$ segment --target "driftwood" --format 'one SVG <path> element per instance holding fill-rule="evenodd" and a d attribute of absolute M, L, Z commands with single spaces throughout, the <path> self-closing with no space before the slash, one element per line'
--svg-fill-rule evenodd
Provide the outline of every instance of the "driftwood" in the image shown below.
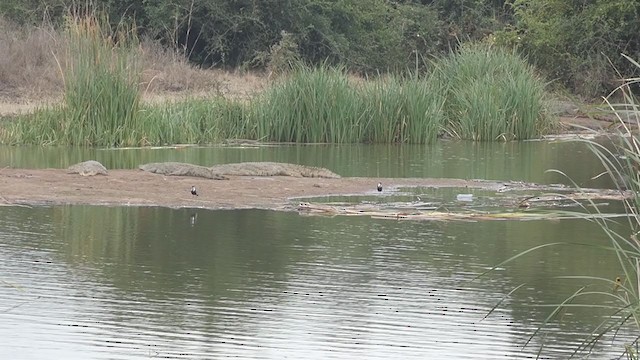
<path fill-rule="evenodd" d="M 378 206 L 366 205 L 358 205 L 336 206 L 325 204 L 303 202 L 298 204 L 297 209 L 299 214 L 303 215 L 336 216 L 367 216 L 376 219 L 407 220 L 422 221 L 476 221 L 499 220 L 550 220 L 599 218 L 597 219 L 624 217 L 628 215 L 624 214 L 607 214 L 601 213 L 595 214 L 560 211 L 531 212 L 515 209 L 511 211 L 501 211 L 497 212 L 460 210 L 458 211 L 418 210 L 404 209 L 406 210 L 390 209 L 383 209 Z"/>
<path fill-rule="evenodd" d="M 166 175 L 200 177 L 219 180 L 224 179 L 228 179 L 223 175 L 238 176 L 281 176 L 304 177 L 331 178 L 340 178 L 340 176 L 324 168 L 306 166 L 294 164 L 269 162 L 252 162 L 218 165 L 214 166 L 210 168 L 202 166 L 184 163 L 172 162 L 165 162 L 163 163 L 151 163 L 138 166 L 141 170 Z"/>
<path fill-rule="evenodd" d="M 245 139 L 226 139 L 222 141 L 224 145 L 233 146 L 259 146 L 263 143 L 257 140 Z"/>
<path fill-rule="evenodd" d="M 629 215 L 624 213 L 604 213 L 600 211 L 588 211 L 592 206 L 597 208 L 609 205 L 608 201 L 621 202 L 635 196 L 633 192 L 607 189 L 581 189 L 570 192 L 545 193 L 534 196 L 528 196 L 520 200 L 514 196 L 487 196 L 477 199 L 469 194 L 459 194 L 456 198 L 457 202 L 426 202 L 420 201 L 373 203 L 320 203 L 302 202 L 297 205 L 296 210 L 303 215 L 340 216 L 366 216 L 378 219 L 437 221 L 525 220 L 593 219 L 624 217 Z M 460 202 L 460 195 L 469 195 L 470 201 Z M 565 210 L 571 206 L 576 210 Z"/>
<path fill-rule="evenodd" d="M 83 176 L 108 175 L 108 171 L 100 162 L 92 160 L 82 162 L 71 166 L 67 169 L 69 173 L 75 174 L 79 174 Z"/>

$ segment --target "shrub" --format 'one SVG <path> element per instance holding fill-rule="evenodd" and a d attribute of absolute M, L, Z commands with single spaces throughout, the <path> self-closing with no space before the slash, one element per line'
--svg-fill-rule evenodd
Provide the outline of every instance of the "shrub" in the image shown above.
<path fill-rule="evenodd" d="M 520 140 L 535 137 L 547 130 L 552 124 L 547 112 L 547 96 L 544 83 L 534 70 L 524 59 L 514 52 L 483 44 L 465 44 L 460 47 L 457 53 L 436 63 L 436 71 L 441 84 L 448 84 L 445 107 L 450 131 L 460 138 L 478 140 Z"/>

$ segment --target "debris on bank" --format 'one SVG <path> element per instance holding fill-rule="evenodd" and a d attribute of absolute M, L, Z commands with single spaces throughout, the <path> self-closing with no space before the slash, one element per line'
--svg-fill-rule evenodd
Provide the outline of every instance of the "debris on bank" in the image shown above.
<path fill-rule="evenodd" d="M 297 208 L 299 215 L 334 216 L 366 216 L 376 219 L 427 221 L 475 221 L 498 220 L 554 220 L 588 218 L 608 218 L 623 217 L 627 215 L 623 214 L 595 214 L 561 211 L 554 211 L 532 212 L 519 210 L 495 212 L 483 211 L 451 211 L 429 210 L 400 210 L 383 209 L 373 206 L 352 205 L 348 206 L 336 206 L 323 204 L 307 203 L 300 203 Z"/>
<path fill-rule="evenodd" d="M 300 215 L 339 216 L 366 216 L 376 219 L 409 220 L 424 221 L 472 221 L 495 220 L 555 220 L 599 217 L 604 218 L 623 217 L 628 215 L 615 213 L 607 214 L 600 211 L 587 210 L 594 207 L 601 208 L 611 204 L 605 201 L 620 202 L 631 197 L 633 193 L 604 189 L 582 189 L 584 190 L 562 193 L 550 193 L 531 196 L 519 196 L 515 194 L 500 194 L 500 196 L 481 196 L 477 199 L 473 194 L 457 194 L 455 201 L 443 199 L 428 199 L 428 203 L 424 201 L 384 202 L 372 202 L 368 201 L 358 202 L 341 201 L 328 203 L 302 201 L 295 208 Z M 464 201 L 459 200 L 463 195 Z"/>

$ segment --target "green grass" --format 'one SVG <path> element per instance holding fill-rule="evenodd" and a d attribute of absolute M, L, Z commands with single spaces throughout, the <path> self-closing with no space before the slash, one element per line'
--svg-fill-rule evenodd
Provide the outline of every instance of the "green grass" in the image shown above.
<path fill-rule="evenodd" d="M 311 143 L 328 142 L 334 143 L 355 142 L 360 142 L 362 137 L 360 101 L 356 89 L 349 84 L 347 76 L 342 69 L 334 69 L 325 66 L 314 69 L 304 67 L 299 68 L 276 83 L 262 94 L 250 105 L 255 122 L 255 126 L 249 134 L 257 138 L 271 141 Z"/>
<path fill-rule="evenodd" d="M 544 83 L 524 60 L 515 53 L 482 45 L 462 46 L 459 52 L 435 62 L 433 72 L 425 75 L 412 75 L 404 77 L 391 75 L 357 84 L 350 83 L 347 74 L 341 70 L 322 67 L 315 69 L 302 68 L 289 75 L 262 96 L 257 106 L 257 136 L 273 141 L 321 142 L 429 143 L 445 133 L 458 138 L 484 141 L 526 139 L 538 136 L 550 128 L 551 120 L 547 113 L 547 95 Z"/>
<path fill-rule="evenodd" d="M 131 130 L 137 128 L 137 113 L 139 109 L 140 97 L 138 86 L 141 71 L 136 59 L 139 54 L 136 52 L 137 40 L 134 29 L 120 24 L 113 32 L 107 20 L 89 16 L 71 18 L 67 23 L 69 46 L 68 63 L 63 69 L 65 87 L 64 104 L 61 110 L 63 117 L 57 122 L 49 120 L 45 122 L 52 131 L 60 133 L 58 141 L 75 145 L 90 145 L 109 146 L 130 145 L 136 141 L 135 133 Z"/>
<path fill-rule="evenodd" d="M 255 130 L 249 134 L 261 139 L 284 142 L 369 143 L 428 143 L 434 141 L 441 132 L 444 121 L 443 105 L 444 99 L 441 89 L 432 82 L 432 76 L 402 78 L 398 76 L 388 76 L 360 82 L 351 80 L 344 70 L 321 67 L 316 69 L 300 68 L 274 85 L 264 93 L 251 105 L 255 122 Z"/>
<path fill-rule="evenodd" d="M 432 74 L 421 77 L 413 75 L 406 78 L 391 76 L 377 80 L 365 85 L 361 92 L 361 96 L 369 126 L 366 136 L 366 141 L 378 143 L 432 143 L 443 133 L 445 121 L 444 114 L 444 94 L 441 85 L 434 81 Z"/>
<path fill-rule="evenodd" d="M 34 114 L 23 117 L 7 130 L 10 142 L 19 143 L 83 145 L 114 146 L 129 145 L 136 142 L 134 129 L 138 128 L 137 115 L 140 105 L 140 93 L 138 87 L 140 76 L 140 68 L 137 62 L 137 41 L 134 28 L 121 25 L 112 31 L 107 19 L 102 19 L 92 16 L 69 18 L 66 25 L 66 38 L 69 43 L 66 64 L 59 63 L 64 82 L 64 97 L 61 105 L 48 109 L 42 109 Z"/>
<path fill-rule="evenodd" d="M 562 245 L 571 246 L 590 246 L 614 254 L 617 262 L 609 264 L 619 275 L 615 278 L 569 274 L 559 278 L 578 279 L 589 284 L 579 288 L 560 303 L 546 305 L 553 309 L 544 322 L 531 336 L 530 340 L 534 337 L 557 328 L 553 323 L 561 320 L 561 316 L 565 311 L 577 308 L 608 310 L 610 315 L 604 318 L 600 324 L 591 331 L 591 335 L 574 349 L 574 357 L 587 355 L 606 335 L 616 336 L 621 332 L 631 331 L 637 333 L 640 329 L 640 136 L 637 131 L 640 127 L 640 101 L 632 94 L 631 87 L 640 83 L 640 78 L 630 78 L 605 100 L 618 119 L 619 131 L 610 137 L 609 144 L 587 140 L 582 140 L 600 160 L 606 171 L 603 175 L 609 175 L 619 191 L 627 196 L 623 201 L 627 223 L 624 227 L 599 211 L 599 207 L 592 201 L 583 205 L 580 213 L 570 214 L 589 221 L 596 222 L 603 231 L 602 244 L 587 244 L 560 242 L 547 244 L 530 249 L 512 257 L 497 266 L 513 261 L 531 252 L 545 247 Z M 637 337 L 620 349 L 622 354 L 619 358 L 639 359 L 640 338 Z M 623 99 L 622 103 L 613 104 L 608 101 L 614 97 Z M 640 63 L 628 58 L 640 70 Z M 523 284 L 511 291 L 508 296 L 523 286 Z"/>
<path fill-rule="evenodd" d="M 545 90 L 545 84 L 532 67 L 521 57 L 514 52 L 481 44 L 468 44 L 461 47 L 457 53 L 436 63 L 437 75 L 442 83 L 448 84 L 445 107 L 449 130 L 459 138 L 487 141 L 500 140 L 527 139 L 535 137 L 547 131 L 551 126 L 551 119 L 547 113 L 548 96 Z"/>
<path fill-rule="evenodd" d="M 0 132 L 3 143 L 103 146 L 139 146 L 181 143 L 215 143 L 231 137 L 280 142 L 314 143 L 431 143 L 443 135 L 464 139 L 484 141 L 528 139 L 539 135 L 549 128 L 550 119 L 546 114 L 546 98 L 545 85 L 521 57 L 514 53 L 479 45 L 461 47 L 457 53 L 434 62 L 432 72 L 424 74 L 388 75 L 365 80 L 349 76 L 344 69 L 325 66 L 313 68 L 301 66 L 282 76 L 263 92 L 247 103 L 218 97 L 205 100 L 190 100 L 153 106 L 141 106 L 139 85 L 140 69 L 136 61 L 136 40 L 132 29 L 120 28 L 114 34 L 104 31 L 99 21 L 89 18 L 70 21 L 69 30 L 73 60 L 62 67 L 65 78 L 65 97 L 62 106 L 39 110 L 34 114 L 23 116 Z"/>
<path fill-rule="evenodd" d="M 601 324 L 594 332 L 596 336 L 586 342 L 585 347 L 597 342 L 603 334 L 616 332 L 624 326 L 632 324 L 636 331 L 640 330 L 640 194 L 640 136 L 637 131 L 640 127 L 640 102 L 631 90 L 632 85 L 637 87 L 640 78 L 629 78 L 605 100 L 618 119 L 619 129 L 615 135 L 610 138 L 613 148 L 604 146 L 595 142 L 587 142 L 594 153 L 599 157 L 607 172 L 619 190 L 630 196 L 623 201 L 628 221 L 628 232 L 617 231 L 604 219 L 596 219 L 608 239 L 611 251 L 615 252 L 618 261 L 616 265 L 619 271 L 621 282 L 617 284 L 618 290 L 613 293 L 600 294 L 610 303 L 612 315 Z M 640 355 L 638 351 L 640 339 L 636 338 L 634 342 L 625 347 L 624 354 L 627 358 L 638 359 Z M 622 99 L 623 103 L 615 104 L 608 101 L 615 97 Z M 640 64 L 634 60 L 623 55 L 627 59 L 640 70 Z M 599 306 L 605 304 L 587 304 L 587 306 Z M 600 281 L 611 282 L 611 278 Z"/>
<path fill-rule="evenodd" d="M 215 143 L 227 138 L 237 138 L 243 136 L 248 126 L 244 121 L 247 108 L 241 103 L 220 98 L 212 99 L 191 99 L 175 103 L 143 107 L 139 115 L 140 125 L 137 136 L 140 146 L 151 145 L 158 145 L 208 143 Z"/>

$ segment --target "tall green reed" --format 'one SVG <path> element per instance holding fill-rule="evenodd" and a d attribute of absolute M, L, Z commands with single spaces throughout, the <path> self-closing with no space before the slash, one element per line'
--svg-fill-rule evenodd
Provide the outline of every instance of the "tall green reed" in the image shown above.
<path fill-rule="evenodd" d="M 546 113 L 544 85 L 520 57 L 512 53 L 483 46 L 463 46 L 458 53 L 434 62 L 433 71 L 425 74 L 387 75 L 365 80 L 350 76 L 343 68 L 298 66 L 292 72 L 282 75 L 266 90 L 247 103 L 216 97 L 206 101 L 190 100 L 156 106 L 140 106 L 139 85 L 140 69 L 136 60 L 137 42 L 132 28 L 121 27 L 115 32 L 107 32 L 96 18 L 74 18 L 69 25 L 70 50 L 71 60 L 64 66 L 65 94 L 63 106 L 39 111 L 18 121 L 0 134 L 5 141 L 16 143 L 61 144 L 104 146 L 136 146 L 169 144 L 177 142 L 214 142 L 230 137 L 282 142 L 320 143 L 431 143 L 444 134 L 463 139 L 482 140 L 507 140 L 532 138 L 545 131 L 551 122 Z"/>
<path fill-rule="evenodd" d="M 497 140 L 529 139 L 537 136 L 551 127 L 551 120 L 547 112 L 547 96 L 545 84 L 532 67 L 515 52 L 482 44 L 466 44 L 460 46 L 458 52 L 435 63 L 437 76 L 440 82 L 448 84 L 445 107 L 449 130 L 456 136 L 460 138 L 486 141 Z"/>
<path fill-rule="evenodd" d="M 432 74 L 420 76 L 414 74 L 402 77 L 392 75 L 372 81 L 364 86 L 359 93 L 368 123 L 368 131 L 365 138 L 368 142 L 381 143 L 415 143 L 419 144 L 432 143 L 444 132 L 445 119 L 444 114 L 444 92 L 440 83 L 435 82 Z"/>
<path fill-rule="evenodd" d="M 63 103 L 49 110 L 40 111 L 17 122 L 8 132 L 17 136 L 15 142 L 57 143 L 74 145 L 111 146 L 131 145 L 136 143 L 135 130 L 138 126 L 137 119 L 140 103 L 140 92 L 139 87 L 141 68 L 138 62 L 138 42 L 134 26 L 120 24 L 114 28 L 110 26 L 107 19 L 91 14 L 81 15 L 73 15 L 67 18 L 65 36 L 66 41 L 65 48 L 67 53 L 58 62 L 64 82 L 64 92 Z"/>
<path fill-rule="evenodd" d="M 425 144 L 434 142 L 439 136 L 445 132 L 446 119 L 445 108 L 445 99 L 446 90 L 445 86 L 437 81 L 433 74 L 429 74 L 422 78 L 415 76 L 407 80 L 404 87 L 407 101 L 405 106 L 407 114 L 407 125 L 403 127 L 403 139 L 409 143 Z"/>
<path fill-rule="evenodd" d="M 340 143 L 361 141 L 363 133 L 361 103 L 356 90 L 351 86 L 343 69 L 321 66 L 317 68 L 299 67 L 290 74 L 285 76 L 268 89 L 251 105 L 255 123 L 254 128 L 249 131 L 258 138 L 286 142 L 329 142 Z"/>
<path fill-rule="evenodd" d="M 373 143 L 388 143 L 401 142 L 401 136 L 402 126 L 404 121 L 403 117 L 404 113 L 403 109 L 406 101 L 402 83 L 395 77 L 377 79 L 363 86 L 360 93 L 359 99 L 363 104 L 362 108 L 364 113 L 364 118 L 367 119 L 367 123 L 365 136 L 366 142 Z"/>
<path fill-rule="evenodd" d="M 623 202 L 628 226 L 623 230 L 616 226 L 591 203 L 595 213 L 591 220 L 599 225 L 609 243 L 604 249 L 615 254 L 618 264 L 611 264 L 616 267 L 619 275 L 616 279 L 587 276 L 580 277 L 591 281 L 593 285 L 579 289 L 569 298 L 555 308 L 554 313 L 562 311 L 567 307 L 574 306 L 593 308 L 597 307 L 610 309 L 611 315 L 605 319 L 592 332 L 592 336 L 585 340 L 574 352 L 588 351 L 607 334 L 616 334 L 631 325 L 636 333 L 640 328 L 640 160 L 640 138 L 637 131 L 640 127 L 640 103 L 631 90 L 631 86 L 640 83 L 640 78 L 629 78 L 609 96 L 605 100 L 617 119 L 619 128 L 609 139 L 608 145 L 596 141 L 582 140 L 600 160 L 605 169 L 604 175 L 610 176 L 618 191 L 624 195 Z M 638 359 L 640 355 L 639 348 L 639 336 L 625 345 L 623 355 L 630 359 Z M 600 301 L 580 301 L 586 297 L 592 298 L 593 294 L 599 296 Z M 624 102 L 615 104 L 609 100 L 615 97 L 621 98 Z M 640 69 L 640 64 L 628 57 L 626 58 Z"/>
<path fill-rule="evenodd" d="M 610 315 L 591 331 L 591 335 L 575 348 L 573 356 L 581 355 L 590 353 L 594 346 L 608 335 L 614 337 L 623 332 L 637 333 L 640 328 L 640 138 L 638 131 L 640 127 L 640 103 L 630 88 L 640 83 L 640 78 L 629 78 L 609 96 L 605 99 L 618 121 L 618 131 L 609 137 L 608 142 L 585 140 L 577 140 L 585 143 L 600 160 L 605 170 L 601 175 L 610 176 L 617 189 L 623 197 L 623 204 L 627 222 L 626 226 L 613 221 L 608 215 L 601 212 L 592 199 L 585 204 L 577 203 L 581 208 L 581 212 L 571 212 L 572 216 L 597 223 L 602 230 L 605 243 L 592 245 L 563 242 L 547 244 L 533 248 L 516 255 L 496 266 L 497 267 L 544 247 L 563 245 L 572 246 L 594 246 L 599 249 L 613 254 L 617 262 L 610 265 L 619 275 L 615 277 L 578 275 L 566 275 L 559 278 L 583 280 L 589 284 L 579 288 L 558 304 L 549 304 L 552 310 L 542 325 L 532 334 L 531 338 L 553 329 L 552 322 L 561 320 L 559 315 L 576 308 L 597 309 L 610 310 Z M 639 359 L 640 337 L 635 337 L 625 344 L 620 358 Z M 614 97 L 622 99 L 623 103 L 611 103 Z M 627 57 L 639 70 L 640 64 Z M 510 294 L 518 290 L 524 284 L 514 289 Z"/>
<path fill-rule="evenodd" d="M 434 141 L 442 131 L 444 120 L 444 97 L 440 87 L 436 86 L 431 75 L 421 77 L 415 76 L 406 78 L 392 75 L 364 81 L 352 81 L 343 69 L 321 67 L 319 68 L 299 68 L 269 89 L 252 106 L 252 113 L 255 118 L 255 125 L 251 135 L 273 141 L 353 143 L 364 142 L 387 143 L 426 143 Z"/>
<path fill-rule="evenodd" d="M 113 32 L 107 20 L 92 16 L 84 16 L 71 18 L 67 23 L 69 39 L 69 62 L 63 71 L 65 88 L 64 103 L 65 118 L 68 122 L 66 135 L 71 144 L 108 146 L 131 145 L 136 142 L 135 130 L 139 126 L 136 122 L 140 101 L 139 87 L 141 68 L 137 60 L 137 48 L 138 42 L 135 29 L 120 23 Z"/>
<path fill-rule="evenodd" d="M 547 112 L 547 95 L 544 83 L 526 61 L 515 53 L 481 44 L 461 46 L 458 52 L 433 63 L 434 72 L 420 75 L 412 74 L 407 76 L 389 75 L 358 83 L 351 82 L 343 69 L 319 68 L 300 68 L 287 76 L 264 94 L 254 108 L 256 117 L 255 135 L 274 141 L 314 142 L 430 143 L 444 133 L 463 139 L 480 140 L 508 140 L 533 138 L 551 128 L 552 121 Z"/>
<path fill-rule="evenodd" d="M 158 145 L 206 143 L 214 143 L 229 138 L 238 138 L 245 137 L 249 125 L 246 105 L 240 102 L 217 97 L 210 99 L 188 99 L 183 101 L 151 106 L 144 106 L 141 110 L 139 116 L 139 129 L 136 135 L 142 145 Z"/>
<path fill-rule="evenodd" d="M 619 278 L 614 283 L 616 291 L 605 295 L 613 314 L 594 331 L 596 335 L 585 343 L 589 346 L 597 341 L 606 333 L 619 331 L 623 326 L 632 324 L 636 331 L 640 330 L 640 162 L 640 136 L 637 131 L 640 127 L 640 102 L 631 89 L 640 83 L 640 77 L 625 79 L 623 84 L 605 99 L 617 120 L 619 130 L 609 139 L 612 147 L 592 141 L 586 141 L 593 153 L 598 157 L 619 191 L 626 195 L 623 201 L 628 221 L 628 232 L 616 230 L 607 220 L 601 217 L 596 219 L 610 243 L 610 248 L 615 252 L 618 262 Z M 640 337 L 626 345 L 624 353 L 630 359 L 640 359 L 639 344 Z M 640 63 L 627 56 L 623 56 L 640 70 Z M 612 102 L 613 98 L 622 99 L 621 103 Z M 612 279 L 600 279 L 606 283 L 611 283 Z M 603 304 L 590 304 L 596 306 Z"/>

